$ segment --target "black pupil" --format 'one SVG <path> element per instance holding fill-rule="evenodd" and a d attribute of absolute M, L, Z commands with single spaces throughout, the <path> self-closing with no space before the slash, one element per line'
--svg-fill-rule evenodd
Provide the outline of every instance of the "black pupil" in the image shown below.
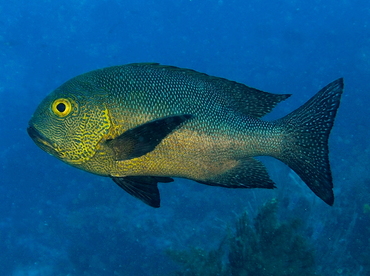
<path fill-rule="evenodd" d="M 66 110 L 66 105 L 63 103 L 59 103 L 58 105 L 57 103 L 56 109 L 60 112 L 62 113 L 63 112 Z"/>

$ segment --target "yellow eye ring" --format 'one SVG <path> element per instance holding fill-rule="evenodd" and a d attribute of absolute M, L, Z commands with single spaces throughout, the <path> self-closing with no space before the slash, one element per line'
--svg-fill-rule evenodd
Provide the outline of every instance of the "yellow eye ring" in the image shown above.
<path fill-rule="evenodd" d="M 62 98 L 55 100 L 52 104 L 51 108 L 53 113 L 59 117 L 64 117 L 68 115 L 72 110 L 72 105 L 70 100 L 65 98 Z"/>

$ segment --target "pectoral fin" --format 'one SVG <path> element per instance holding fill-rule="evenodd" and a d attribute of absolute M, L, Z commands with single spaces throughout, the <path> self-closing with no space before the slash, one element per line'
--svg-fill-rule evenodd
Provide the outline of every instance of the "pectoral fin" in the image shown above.
<path fill-rule="evenodd" d="M 156 208 L 160 207 L 160 196 L 159 191 L 157 186 L 158 182 L 168 183 L 175 181 L 171 178 L 167 177 L 142 176 L 129 176 L 127 177 L 112 177 L 113 181 L 117 184 L 128 193 L 133 196 L 139 199 L 150 206 Z"/>
<path fill-rule="evenodd" d="M 158 144 L 169 134 L 182 124 L 194 116 L 187 114 L 170 116 L 148 122 L 144 124 L 128 130 L 119 136 L 111 140 L 107 140 L 107 145 L 114 151 L 116 161 L 121 161 L 139 157 L 153 151 Z"/>

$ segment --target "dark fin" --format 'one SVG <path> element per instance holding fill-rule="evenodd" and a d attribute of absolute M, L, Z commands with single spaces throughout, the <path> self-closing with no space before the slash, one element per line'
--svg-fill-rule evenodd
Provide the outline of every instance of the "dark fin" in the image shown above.
<path fill-rule="evenodd" d="M 139 199 L 148 205 L 152 207 L 156 208 L 160 207 L 160 196 L 159 191 L 157 186 L 158 182 L 168 183 L 173 181 L 173 179 L 168 177 L 141 176 L 130 176 L 126 177 L 112 177 L 113 181 L 117 184 L 128 193 L 133 196 Z"/>
<path fill-rule="evenodd" d="M 291 96 L 291 94 L 274 94 L 255 89 L 239 83 L 235 83 L 231 93 L 233 96 L 231 103 L 233 110 L 238 111 L 246 115 L 258 118 L 262 117 L 271 112 L 272 110 L 277 104 Z"/>
<path fill-rule="evenodd" d="M 178 73 L 182 75 L 186 74 L 188 76 L 189 80 L 195 83 L 204 82 L 208 83 L 212 88 L 208 90 L 204 90 L 205 93 L 213 93 L 217 94 L 216 100 L 221 100 L 220 104 L 229 107 L 234 111 L 242 113 L 242 114 L 259 118 L 267 114 L 280 102 L 288 98 L 291 94 L 273 94 L 252 88 L 240 83 L 223 78 L 208 75 L 204 73 L 201 73 L 191 69 L 180 68 L 173 66 L 163 65 L 156 63 L 134 63 L 127 66 L 140 67 L 147 69 L 158 70 L 164 70 L 174 74 Z"/>
<path fill-rule="evenodd" d="M 277 157 L 295 171 L 314 193 L 329 205 L 333 205 L 334 199 L 332 177 L 329 161 L 328 139 L 331 131 L 343 91 L 343 79 L 339 78 L 322 89 L 305 104 L 285 117 L 275 122 L 285 128 L 286 132 L 286 137 L 284 142 L 282 155 Z"/>
<path fill-rule="evenodd" d="M 194 116 L 187 114 L 170 116 L 148 122 L 132 129 L 128 130 L 119 136 L 111 140 L 107 140 L 107 144 L 114 152 L 116 161 L 128 160 L 142 156 L 154 150 L 157 145 L 169 134 L 182 124 Z"/>
<path fill-rule="evenodd" d="M 270 178 L 264 165 L 259 161 L 253 158 L 246 158 L 242 160 L 238 165 L 222 174 L 216 176 L 212 178 L 205 180 L 194 180 L 200 183 L 213 186 L 220 186 L 228 188 L 264 188 L 271 189 L 275 188 L 274 182 Z"/>

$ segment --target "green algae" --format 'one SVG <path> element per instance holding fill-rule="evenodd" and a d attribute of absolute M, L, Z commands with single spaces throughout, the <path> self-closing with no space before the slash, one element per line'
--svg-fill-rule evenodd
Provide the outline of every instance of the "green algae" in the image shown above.
<path fill-rule="evenodd" d="M 167 252 L 170 257 L 182 267 L 182 270 L 175 272 L 175 275 L 182 276 L 213 276 L 217 275 L 222 276 L 250 276 L 254 275 L 265 276 L 283 276 L 293 275 L 308 276 L 315 275 L 315 265 L 313 249 L 309 245 L 306 238 L 301 235 L 300 231 L 302 224 L 299 219 L 280 222 L 277 217 L 277 211 L 278 205 L 276 200 L 271 200 L 263 205 L 255 218 L 251 220 L 246 212 L 242 213 L 233 228 L 226 231 L 225 237 L 219 244 L 218 248 L 211 250 L 207 250 L 200 248 L 191 247 L 188 251 L 174 250 L 168 250 Z"/>

